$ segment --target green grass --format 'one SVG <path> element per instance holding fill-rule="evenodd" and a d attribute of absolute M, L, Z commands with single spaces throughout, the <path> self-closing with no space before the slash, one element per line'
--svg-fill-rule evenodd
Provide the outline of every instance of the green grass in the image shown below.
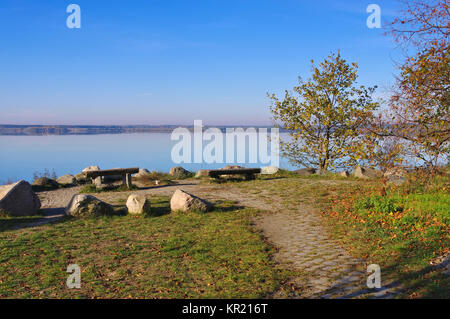
<path fill-rule="evenodd" d="M 37 228 L 0 232 L 0 298 L 7 298 L 257 298 L 264 297 L 274 291 L 290 274 L 277 268 L 271 259 L 272 249 L 250 225 L 249 220 L 257 211 L 235 207 L 229 202 L 219 203 L 214 211 L 206 214 L 195 214 L 169 213 L 169 199 L 164 197 L 152 197 L 152 207 L 165 213 L 157 217 L 139 217 L 129 216 L 82 219 L 67 219 L 59 223 Z M 65 284 L 67 278 L 66 267 L 74 262 L 81 267 L 81 289 L 68 289 Z"/>
<path fill-rule="evenodd" d="M 444 185 L 448 182 L 448 178 L 437 177 L 430 180 L 420 179 L 407 183 L 403 186 L 389 188 L 385 196 L 377 195 L 377 182 L 364 184 L 356 189 L 341 189 L 330 198 L 329 206 L 324 210 L 323 215 L 328 222 L 336 237 L 341 238 L 354 254 L 362 256 L 372 263 L 379 264 L 385 276 L 390 279 L 400 280 L 405 289 L 405 296 L 414 298 L 421 297 L 450 298 L 450 279 L 430 267 L 430 261 L 450 250 L 450 194 Z"/>

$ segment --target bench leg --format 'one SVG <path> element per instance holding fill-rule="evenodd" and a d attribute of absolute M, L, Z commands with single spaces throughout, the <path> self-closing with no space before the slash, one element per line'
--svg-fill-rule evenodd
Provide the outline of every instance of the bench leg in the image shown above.
<path fill-rule="evenodd" d="M 131 174 L 126 174 L 126 179 L 125 177 L 127 187 L 129 188 L 127 189 L 131 189 L 132 185 L 132 178 Z"/>
<path fill-rule="evenodd" d="M 100 177 L 96 177 L 98 178 L 92 179 L 93 184 L 97 187 L 100 188 L 101 188 L 103 183 L 102 182 L 102 178 Z"/>

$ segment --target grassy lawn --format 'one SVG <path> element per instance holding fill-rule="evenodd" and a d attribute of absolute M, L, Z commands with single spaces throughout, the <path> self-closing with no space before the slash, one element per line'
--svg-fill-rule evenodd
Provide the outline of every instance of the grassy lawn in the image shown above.
<path fill-rule="evenodd" d="M 5 226 L 0 231 L 0 298 L 6 298 L 255 298 L 264 297 L 271 293 L 291 274 L 277 268 L 271 260 L 272 249 L 249 224 L 250 217 L 256 214 L 255 210 L 236 207 L 230 202 L 221 202 L 214 211 L 204 214 L 192 213 L 188 214 L 172 213 L 154 217 L 117 216 L 108 218 L 66 219 L 53 225 L 12 231 Z M 81 269 L 81 289 L 67 289 L 66 284 L 68 264 L 78 264 Z M 169 199 L 165 197 L 151 197 L 152 207 L 164 213 L 169 212 Z"/>

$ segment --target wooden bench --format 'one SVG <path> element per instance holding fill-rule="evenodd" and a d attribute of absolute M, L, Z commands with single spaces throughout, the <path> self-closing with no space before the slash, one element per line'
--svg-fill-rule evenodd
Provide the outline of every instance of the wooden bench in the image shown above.
<path fill-rule="evenodd" d="M 254 179 L 254 175 L 256 174 L 260 174 L 261 172 L 261 168 L 238 168 L 234 169 L 226 169 L 208 170 L 208 176 L 214 178 L 219 179 L 221 175 L 245 175 L 245 178 L 249 180 Z"/>
<path fill-rule="evenodd" d="M 93 179 L 93 183 L 97 186 L 101 185 L 103 183 L 103 179 L 102 178 L 106 176 L 122 176 L 122 180 L 124 185 L 125 185 L 130 189 L 132 186 L 132 181 L 131 174 L 134 174 L 139 172 L 139 168 L 126 168 L 124 169 L 114 169 L 104 170 L 92 171 L 86 172 L 86 176 Z"/>

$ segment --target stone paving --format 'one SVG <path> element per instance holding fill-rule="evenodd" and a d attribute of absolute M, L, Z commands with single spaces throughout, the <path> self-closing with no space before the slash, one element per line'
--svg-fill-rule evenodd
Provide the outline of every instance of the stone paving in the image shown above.
<path fill-rule="evenodd" d="M 305 207 L 291 212 L 280 211 L 276 213 L 261 214 L 255 221 L 256 226 L 262 229 L 265 236 L 279 249 L 275 256 L 275 260 L 281 264 L 285 264 L 292 269 L 299 270 L 303 275 L 294 279 L 292 283 L 301 289 L 290 292 L 288 296 L 284 295 L 280 291 L 274 294 L 274 298 L 358 298 L 362 297 L 377 298 L 390 298 L 396 296 L 395 285 L 390 285 L 375 290 L 367 288 L 366 280 L 369 274 L 365 273 L 368 265 L 362 260 L 352 257 L 334 241 L 328 237 L 327 232 L 322 225 L 319 215 L 313 210 Z"/>

